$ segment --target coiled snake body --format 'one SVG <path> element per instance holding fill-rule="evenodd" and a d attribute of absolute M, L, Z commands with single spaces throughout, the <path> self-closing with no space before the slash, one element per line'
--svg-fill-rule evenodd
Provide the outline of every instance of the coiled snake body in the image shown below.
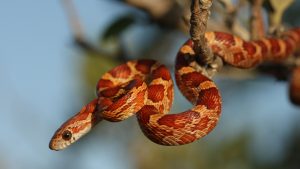
<path fill-rule="evenodd" d="M 293 70 L 292 75 L 290 79 L 289 94 L 291 102 L 295 104 L 296 105 L 300 106 L 300 67 L 297 67 Z"/>
<path fill-rule="evenodd" d="M 120 121 L 136 114 L 140 126 L 144 134 L 151 140 L 156 143 L 163 145 L 180 145 L 192 142 L 208 134 L 216 126 L 220 116 L 221 110 L 221 96 L 214 82 L 201 73 L 196 60 L 196 56 L 193 47 L 193 42 L 189 39 L 180 49 L 177 55 L 175 70 L 176 83 L 183 94 L 195 107 L 178 114 L 167 114 L 171 107 L 173 99 L 173 84 L 170 73 L 166 67 L 153 60 L 141 60 L 131 61 L 116 67 L 103 75 L 97 85 L 97 98 L 82 108 L 82 110 L 63 124 L 55 133 L 50 142 L 49 147 L 54 150 L 60 150 L 65 148 L 90 131 L 93 126 L 103 119 L 110 121 Z M 209 32 L 205 34 L 208 43 L 214 54 L 222 58 L 225 63 L 241 68 L 248 68 L 253 67 L 262 62 L 268 60 L 279 60 L 284 59 L 294 52 L 299 47 L 300 37 L 300 29 L 293 29 L 284 33 L 281 39 L 267 38 L 256 41 L 245 41 L 228 33 L 216 32 Z"/>

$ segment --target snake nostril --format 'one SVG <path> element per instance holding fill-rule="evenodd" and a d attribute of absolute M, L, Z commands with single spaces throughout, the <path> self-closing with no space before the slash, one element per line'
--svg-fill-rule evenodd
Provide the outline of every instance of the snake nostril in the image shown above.
<path fill-rule="evenodd" d="M 72 134 L 69 130 L 65 130 L 62 134 L 62 138 L 65 140 L 70 140 L 72 138 Z"/>

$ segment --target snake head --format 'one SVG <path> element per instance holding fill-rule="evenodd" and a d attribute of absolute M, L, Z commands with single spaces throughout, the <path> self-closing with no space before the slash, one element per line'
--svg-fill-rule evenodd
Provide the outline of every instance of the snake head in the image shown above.
<path fill-rule="evenodd" d="M 75 115 L 65 122 L 54 134 L 49 144 L 49 148 L 56 151 L 61 150 L 66 148 L 70 145 L 75 142 L 91 130 L 91 129 L 98 121 L 96 115 L 97 110 L 96 107 L 98 99 L 96 99 L 91 102 L 82 108 L 80 112 Z"/>

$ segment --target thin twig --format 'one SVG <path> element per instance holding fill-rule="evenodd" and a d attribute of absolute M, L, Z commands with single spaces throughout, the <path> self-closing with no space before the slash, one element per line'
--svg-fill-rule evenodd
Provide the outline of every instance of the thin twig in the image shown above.
<path fill-rule="evenodd" d="M 87 40 L 87 39 L 85 35 L 83 27 L 78 16 L 72 0 L 62 0 L 63 6 L 67 15 L 71 30 L 72 30 L 75 44 L 85 51 L 88 52 L 95 54 L 97 56 L 105 57 L 110 58 L 116 58 L 122 61 L 127 59 L 121 53 L 121 52 L 116 55 L 116 56 L 109 53 L 95 46 Z"/>
<path fill-rule="evenodd" d="M 238 19 L 238 14 L 241 9 L 245 4 L 245 0 L 238 0 L 235 4 L 231 1 L 233 0 L 219 0 L 216 2 L 218 2 L 223 6 L 225 10 L 225 15 L 223 11 L 222 13 L 223 17 L 226 28 L 233 34 L 237 35 L 243 39 L 247 39 L 248 41 L 250 34 L 249 36 L 249 31 L 245 27 Z"/>
<path fill-rule="evenodd" d="M 251 29 L 250 27 L 251 35 L 251 39 L 259 39 L 265 36 L 264 23 L 262 12 L 262 5 L 264 0 L 252 0 L 250 1 L 251 5 L 251 17 L 250 21 Z"/>
<path fill-rule="evenodd" d="M 80 22 L 80 20 L 77 14 L 73 2 L 72 4 L 72 0 L 62 0 L 63 6 L 66 12 L 66 14 L 68 18 L 70 26 L 75 38 L 83 40 L 84 38 L 85 37 L 83 28 Z"/>
<path fill-rule="evenodd" d="M 202 57 L 198 57 L 198 62 L 203 65 L 206 65 L 213 62 L 213 54 L 209 47 L 207 46 L 205 36 L 206 29 L 207 25 L 207 21 L 209 17 L 210 13 L 210 8 L 212 4 L 212 0 L 192 0 L 191 9 L 191 17 L 190 22 L 191 26 L 190 31 L 191 39 L 193 40 L 194 44 L 194 49 L 196 53 L 197 56 L 201 56 Z"/>
<path fill-rule="evenodd" d="M 232 1 L 224 0 L 218 0 L 219 3 L 225 8 L 226 14 L 224 18 L 226 26 L 229 30 L 233 30 L 233 27 L 235 23 L 237 14 L 238 7 L 233 5 L 231 2 Z"/>
<path fill-rule="evenodd" d="M 84 30 L 76 11 L 73 3 L 72 0 L 62 0 L 63 6 L 67 15 L 71 30 L 72 30 L 75 43 L 81 48 L 87 51 L 95 53 L 98 53 L 98 49 L 88 42 L 85 37 Z"/>

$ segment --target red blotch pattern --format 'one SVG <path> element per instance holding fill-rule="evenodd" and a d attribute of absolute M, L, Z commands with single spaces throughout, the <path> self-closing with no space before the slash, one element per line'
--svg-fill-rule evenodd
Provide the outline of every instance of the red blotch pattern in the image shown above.
<path fill-rule="evenodd" d="M 209 109 L 220 109 L 221 98 L 219 93 L 217 89 L 217 88 L 214 87 L 212 88 L 205 89 L 200 91 L 197 103 L 199 105 L 204 105 Z"/>
<path fill-rule="evenodd" d="M 236 64 L 238 64 L 240 61 L 245 59 L 244 56 L 244 54 L 242 52 L 238 52 L 233 54 L 234 58 L 233 56 L 234 60 L 233 63 Z"/>
<path fill-rule="evenodd" d="M 285 55 L 288 56 L 291 54 L 294 49 L 293 48 L 293 44 L 291 40 L 290 39 L 286 39 L 284 42 L 286 47 Z"/>
<path fill-rule="evenodd" d="M 167 89 L 167 98 L 171 99 L 169 102 L 168 108 L 169 107 L 173 106 L 172 105 L 172 103 L 174 95 L 173 85 L 171 86 Z"/>
<path fill-rule="evenodd" d="M 116 67 L 110 71 L 110 73 L 113 77 L 117 78 L 121 78 L 125 79 L 129 77 L 131 73 L 131 71 L 129 67 L 128 68 L 127 64 L 123 64 L 121 65 Z"/>
<path fill-rule="evenodd" d="M 233 36 L 230 34 L 222 32 L 215 32 L 215 37 L 216 41 L 220 41 L 224 46 L 229 47 L 234 46 L 235 44 L 234 36 Z"/>
<path fill-rule="evenodd" d="M 146 74 L 150 73 L 151 66 L 156 62 L 152 60 L 138 60 L 138 61 L 135 67 L 136 69 L 144 74 Z"/>
<path fill-rule="evenodd" d="M 246 50 L 249 55 L 251 55 L 255 54 L 256 50 L 255 44 L 254 46 L 253 43 L 247 42 L 244 41 L 243 44 L 243 49 Z"/>
<path fill-rule="evenodd" d="M 196 119 L 200 118 L 200 114 L 196 112 L 189 110 L 184 112 L 183 112 L 179 114 L 169 114 L 164 116 L 160 118 L 157 122 L 159 125 L 163 125 L 177 129 L 185 127 L 187 123 L 193 121 L 195 119 Z"/>
<path fill-rule="evenodd" d="M 254 42 L 259 45 L 261 48 L 261 52 L 262 56 L 266 55 L 268 51 L 268 48 L 264 41 L 260 40 L 258 40 Z"/>
<path fill-rule="evenodd" d="M 97 91 L 100 87 L 101 88 L 113 87 L 113 82 L 109 80 L 102 79 L 101 78 L 97 84 Z"/>
<path fill-rule="evenodd" d="M 163 100 L 164 96 L 164 86 L 162 85 L 150 85 L 148 88 L 148 99 L 152 100 L 154 102 L 159 102 Z"/>
<path fill-rule="evenodd" d="M 171 76 L 169 70 L 164 66 L 162 65 L 160 66 L 156 69 L 153 71 L 152 75 L 153 79 L 160 78 L 162 78 L 164 80 L 170 80 L 171 78 Z"/>
<path fill-rule="evenodd" d="M 295 104 L 296 105 L 300 106 L 300 67 L 297 67 L 293 70 L 291 79 L 290 81 L 289 94 L 291 102 Z"/>
<path fill-rule="evenodd" d="M 111 88 L 101 91 L 100 94 L 97 96 L 106 97 L 112 97 L 116 95 L 119 91 L 120 90 L 120 86 L 118 86 L 116 87 Z"/>
<path fill-rule="evenodd" d="M 280 47 L 278 41 L 279 40 L 273 39 L 269 39 L 269 41 L 271 45 L 271 51 L 272 55 L 276 55 L 274 56 L 278 55 L 278 54 L 280 51 Z"/>
<path fill-rule="evenodd" d="M 185 74 L 181 76 L 182 80 L 181 79 L 182 83 L 184 83 L 186 87 L 193 88 L 198 87 L 202 82 L 207 81 L 211 81 L 208 78 L 202 75 L 197 72 L 190 72 L 192 73 Z"/>

